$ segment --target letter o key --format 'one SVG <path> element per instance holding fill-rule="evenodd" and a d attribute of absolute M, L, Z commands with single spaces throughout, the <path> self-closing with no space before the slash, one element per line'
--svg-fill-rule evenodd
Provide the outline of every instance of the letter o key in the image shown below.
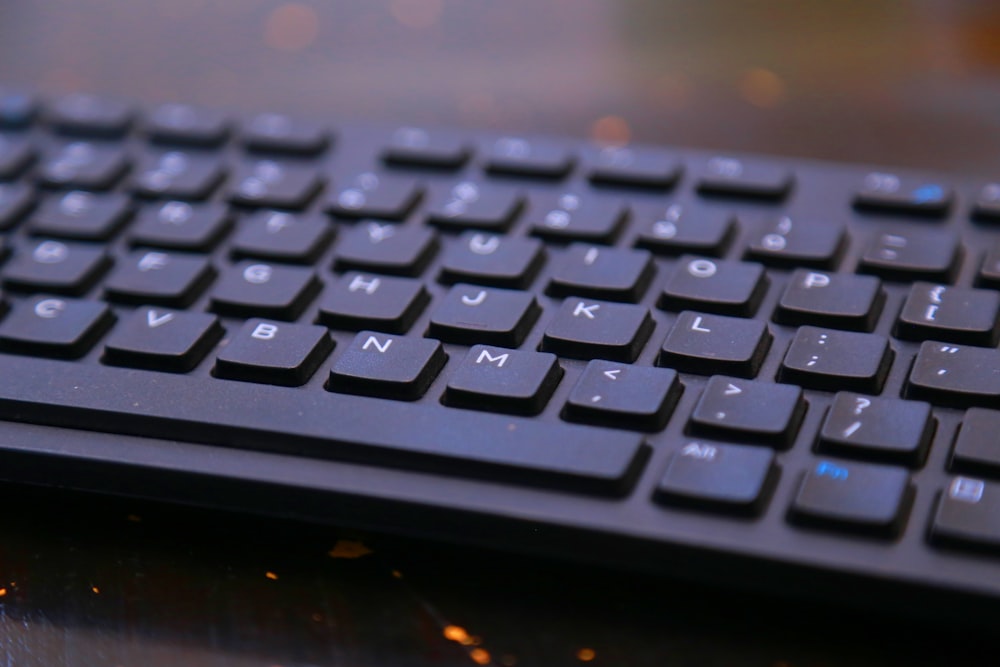
<path fill-rule="evenodd" d="M 246 281 L 253 284 L 261 284 L 266 283 L 271 279 L 272 273 L 272 267 L 261 264 L 256 264 L 244 268 L 243 276 Z"/>
<path fill-rule="evenodd" d="M 702 259 L 696 259 L 688 263 L 687 270 L 692 276 L 700 278 L 708 278 L 713 276 L 717 271 L 717 267 L 713 261 Z"/>

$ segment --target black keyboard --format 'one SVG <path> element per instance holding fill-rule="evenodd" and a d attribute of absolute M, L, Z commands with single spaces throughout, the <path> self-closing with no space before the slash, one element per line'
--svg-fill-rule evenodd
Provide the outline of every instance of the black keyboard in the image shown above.
<path fill-rule="evenodd" d="M 144 111 L 119 100 L 80 95 L 49 99 L 0 88 L 0 228 L 4 230 L 0 340 L 0 475 L 3 479 L 305 518 L 683 575 L 860 597 L 865 589 L 1000 601 L 1000 212 L 1000 183 L 887 169 L 649 147 L 602 147 L 578 141 L 423 128 L 328 124 L 274 114 L 231 114 L 177 104 Z"/>

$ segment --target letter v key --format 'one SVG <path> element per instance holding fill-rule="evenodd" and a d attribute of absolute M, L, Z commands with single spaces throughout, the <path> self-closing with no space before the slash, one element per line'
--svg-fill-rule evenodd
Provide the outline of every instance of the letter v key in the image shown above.
<path fill-rule="evenodd" d="M 150 309 L 147 313 L 147 323 L 149 328 L 156 328 L 165 324 L 173 320 L 175 316 L 173 313 L 168 312 L 158 316 L 155 310 Z"/>

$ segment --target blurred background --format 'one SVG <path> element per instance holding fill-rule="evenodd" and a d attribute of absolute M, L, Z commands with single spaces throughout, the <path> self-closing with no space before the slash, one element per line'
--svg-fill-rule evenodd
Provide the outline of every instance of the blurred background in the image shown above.
<path fill-rule="evenodd" d="M 0 79 L 49 91 L 85 90 L 120 94 L 151 102 L 178 100 L 224 107 L 295 111 L 337 119 L 370 118 L 403 122 L 550 132 L 620 141 L 665 142 L 688 146 L 996 173 L 1000 166 L 1000 4 L 992 0 L 787 0 L 727 2 L 700 0 L 310 0 L 5 0 L 0 7 Z"/>

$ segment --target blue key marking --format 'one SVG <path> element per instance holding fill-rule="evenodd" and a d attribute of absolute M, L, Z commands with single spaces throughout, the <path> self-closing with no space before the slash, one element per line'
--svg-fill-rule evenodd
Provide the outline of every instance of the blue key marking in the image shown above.
<path fill-rule="evenodd" d="M 922 185 L 913 192 L 913 197 L 916 202 L 923 203 L 940 200 L 944 195 L 944 190 L 941 186 L 933 184 L 928 184 L 926 185 Z"/>
<path fill-rule="evenodd" d="M 845 468 L 826 461 L 821 461 L 816 467 L 815 472 L 817 476 L 826 476 L 836 480 L 846 480 L 849 475 L 849 471 Z"/>

